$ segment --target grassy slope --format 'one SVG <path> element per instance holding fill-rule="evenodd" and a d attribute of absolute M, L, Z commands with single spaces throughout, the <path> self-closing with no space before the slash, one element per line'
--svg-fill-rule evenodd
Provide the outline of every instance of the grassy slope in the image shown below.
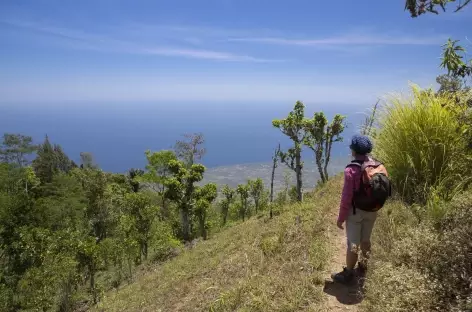
<path fill-rule="evenodd" d="M 323 270 L 330 257 L 327 244 L 326 229 L 330 210 L 338 204 L 342 180 L 338 177 L 329 182 L 327 186 L 308 196 L 303 204 L 296 204 L 286 207 L 280 215 L 271 220 L 265 217 L 253 219 L 223 231 L 208 241 L 198 243 L 194 249 L 185 252 L 169 262 L 155 268 L 132 284 L 126 286 L 117 291 L 107 293 L 101 303 L 94 309 L 109 311 L 293 311 L 316 311 L 322 303 Z"/>

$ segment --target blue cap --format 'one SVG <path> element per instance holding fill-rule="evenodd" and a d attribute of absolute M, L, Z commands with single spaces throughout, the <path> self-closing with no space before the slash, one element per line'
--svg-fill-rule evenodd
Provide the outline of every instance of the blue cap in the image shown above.
<path fill-rule="evenodd" d="M 350 148 L 358 154 L 363 155 L 370 153 L 372 151 L 373 145 L 371 141 L 367 136 L 361 135 L 354 135 L 352 138 Z"/>

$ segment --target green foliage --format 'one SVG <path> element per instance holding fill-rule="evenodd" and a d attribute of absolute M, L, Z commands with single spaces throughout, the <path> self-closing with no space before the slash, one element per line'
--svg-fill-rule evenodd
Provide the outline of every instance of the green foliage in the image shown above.
<path fill-rule="evenodd" d="M 456 2 L 456 0 L 406 0 L 405 5 L 405 10 L 409 11 L 412 17 L 416 17 L 420 15 L 424 14 L 428 12 L 436 14 L 439 14 L 438 9 L 439 8 L 445 12 L 446 8 L 449 3 Z M 455 12 L 459 11 L 469 4 L 472 0 L 459 0 Z"/>
<path fill-rule="evenodd" d="M 39 178 L 42 184 L 51 183 L 55 174 L 59 173 L 57 172 L 67 173 L 75 167 L 76 167 L 74 163 L 70 160 L 59 145 L 54 145 L 54 148 L 51 144 L 48 137 L 46 136 L 44 143 L 39 145 L 36 158 L 34 160 L 32 165 L 38 178 Z"/>
<path fill-rule="evenodd" d="M 305 125 L 307 121 L 304 114 L 305 105 L 299 101 L 297 101 L 293 109 L 285 119 L 275 120 L 272 121 L 272 125 L 277 128 L 293 142 L 293 147 L 286 152 L 279 151 L 280 160 L 296 173 L 298 200 L 302 201 L 303 192 L 302 191 L 303 187 L 302 180 L 302 173 L 303 163 L 301 159 L 302 146 L 307 136 L 305 129 Z"/>
<path fill-rule="evenodd" d="M 221 191 L 224 196 L 224 198 L 221 202 L 221 209 L 222 219 L 223 225 L 226 225 L 229 210 L 230 206 L 234 199 L 235 191 L 235 190 L 230 188 L 228 184 L 224 185 Z"/>
<path fill-rule="evenodd" d="M 254 201 L 255 207 L 255 213 L 257 214 L 259 210 L 261 207 L 261 201 L 263 197 L 264 193 L 264 186 L 263 182 L 261 178 L 257 178 L 257 179 L 248 181 L 249 191 L 250 195 Z"/>
<path fill-rule="evenodd" d="M 398 202 L 393 202 L 387 205 L 379 218 L 373 234 L 375 253 L 371 274 L 367 280 L 366 289 L 367 298 L 364 303 L 368 311 L 411 311 L 412 307 L 416 311 L 467 311 L 470 307 L 470 299 L 472 295 L 470 257 L 472 253 L 471 235 L 472 209 L 471 203 L 472 197 L 470 192 L 466 192 L 448 203 L 441 203 L 441 210 L 446 212 L 440 216 L 436 216 L 435 224 L 431 223 L 432 219 L 427 216 L 432 212 L 423 208 L 419 219 L 412 213 L 411 209 Z"/>
<path fill-rule="evenodd" d="M 343 139 L 341 135 L 345 128 L 345 116 L 340 115 L 338 114 L 334 116 L 333 120 L 330 125 L 323 112 L 316 112 L 313 118 L 305 121 L 304 124 L 304 128 L 306 135 L 302 143 L 315 152 L 315 159 L 322 183 L 326 183 L 328 179 L 328 172 L 327 170 L 331 155 L 332 146 L 334 142 L 341 142 Z"/>
<path fill-rule="evenodd" d="M 242 220 L 244 221 L 246 216 L 249 214 L 249 208 L 248 201 L 250 193 L 250 188 L 248 184 L 240 184 L 239 186 L 238 184 L 236 191 L 240 196 L 241 203 L 239 213 Z"/>
<path fill-rule="evenodd" d="M 15 164 L 21 167 L 27 165 L 29 162 L 27 156 L 35 152 L 37 148 L 32 142 L 32 137 L 18 134 L 5 133 L 3 137 L 3 141 L 0 147 L 0 161 L 8 163 Z"/>
<path fill-rule="evenodd" d="M 431 92 L 422 91 L 413 85 L 412 89 L 413 95 L 411 99 L 393 98 L 380 117 L 380 127 L 376 142 L 375 156 L 386 164 L 397 191 L 408 202 L 414 202 L 425 203 L 432 193 L 439 194 L 441 198 L 447 199 L 452 197 L 470 181 L 470 155 L 465 142 L 462 137 L 467 128 L 458 121 L 458 115 L 462 110 L 449 94 L 436 95 Z"/>
<path fill-rule="evenodd" d="M 448 75 L 452 75 L 454 77 L 464 77 L 472 75 L 472 61 L 468 63 L 464 62 L 466 51 L 463 47 L 457 44 L 458 40 L 454 40 L 448 39 L 447 43 L 443 44 L 443 52 L 442 61 L 440 66 L 448 70 Z"/>
<path fill-rule="evenodd" d="M 171 160 L 169 163 L 169 169 L 173 175 L 166 181 L 167 190 L 165 196 L 176 203 L 179 209 L 181 215 L 182 237 L 185 241 L 190 241 L 190 227 L 195 199 L 194 195 L 196 187 L 195 184 L 203 179 L 203 174 L 205 170 L 204 166 L 200 164 L 193 164 L 188 168 L 181 160 Z"/>
<path fill-rule="evenodd" d="M 209 183 L 201 187 L 196 188 L 195 193 L 195 213 L 197 217 L 199 222 L 200 232 L 201 237 L 206 240 L 207 238 L 207 219 L 208 211 L 211 206 L 212 202 L 216 199 L 217 195 L 217 185 L 213 183 Z"/>
<path fill-rule="evenodd" d="M 129 218 L 128 221 L 134 229 L 128 231 L 133 231 L 136 235 L 135 239 L 138 243 L 140 248 L 140 254 L 147 260 L 149 242 L 152 236 L 152 232 L 151 232 L 153 224 L 157 220 L 158 207 L 152 204 L 151 197 L 145 193 L 130 193 L 125 195 L 123 208 L 126 216 Z"/>

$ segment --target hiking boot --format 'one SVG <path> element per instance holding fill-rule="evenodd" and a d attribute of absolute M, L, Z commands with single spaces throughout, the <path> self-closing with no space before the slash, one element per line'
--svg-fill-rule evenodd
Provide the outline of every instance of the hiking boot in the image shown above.
<path fill-rule="evenodd" d="M 366 264 L 362 263 L 359 262 L 358 264 L 357 271 L 360 276 L 364 276 L 366 274 L 367 268 Z"/>
<path fill-rule="evenodd" d="M 353 280 L 354 276 L 353 270 L 349 270 L 345 267 L 344 266 L 343 271 L 331 275 L 332 279 L 336 282 L 343 283 L 349 283 Z"/>

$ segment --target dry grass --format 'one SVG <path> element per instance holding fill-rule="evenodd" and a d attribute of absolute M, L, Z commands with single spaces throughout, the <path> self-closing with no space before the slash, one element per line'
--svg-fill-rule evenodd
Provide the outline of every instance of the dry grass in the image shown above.
<path fill-rule="evenodd" d="M 323 271 L 330 256 L 327 246 L 326 230 L 328 211 L 338 204 L 342 179 L 336 178 L 310 196 L 304 204 L 296 204 L 286 207 L 280 215 L 271 220 L 265 218 L 253 219 L 222 232 L 212 239 L 200 243 L 193 249 L 185 252 L 174 259 L 154 269 L 134 283 L 124 287 L 117 291 L 109 292 L 95 310 L 102 311 L 317 311 L 322 299 Z"/>
<path fill-rule="evenodd" d="M 472 193 L 468 192 L 459 196 L 450 203 L 442 203 L 445 214 L 439 225 L 426 218 L 417 218 L 410 208 L 399 202 L 390 203 L 382 212 L 373 234 L 374 245 L 372 266 L 366 282 L 366 299 L 363 304 L 364 310 L 369 311 L 395 312 L 404 311 L 472 311 L 472 269 L 470 260 L 472 256 L 472 229 L 470 225 L 472 221 Z M 427 215 L 427 211 L 421 215 Z"/>

